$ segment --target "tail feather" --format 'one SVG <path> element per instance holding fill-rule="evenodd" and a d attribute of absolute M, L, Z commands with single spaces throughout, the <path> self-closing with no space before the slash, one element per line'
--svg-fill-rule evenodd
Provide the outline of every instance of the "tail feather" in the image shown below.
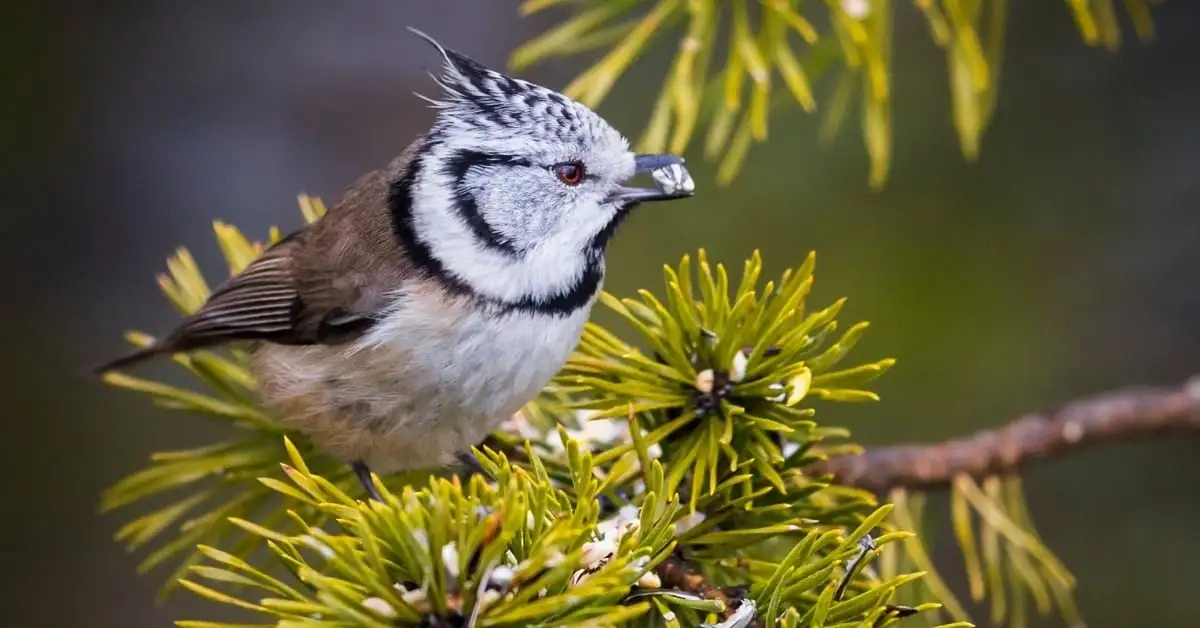
<path fill-rule="evenodd" d="M 131 367 L 164 354 L 172 352 L 172 348 L 159 344 L 155 344 L 148 347 L 142 348 L 95 367 L 90 371 L 95 375 L 101 375 L 110 371 L 121 370 Z"/>

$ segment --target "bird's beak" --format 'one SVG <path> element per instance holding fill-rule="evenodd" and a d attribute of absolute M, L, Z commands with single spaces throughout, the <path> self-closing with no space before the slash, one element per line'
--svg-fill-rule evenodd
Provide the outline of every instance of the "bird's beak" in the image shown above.
<path fill-rule="evenodd" d="M 657 184 L 655 188 L 644 188 L 620 186 L 607 197 L 607 202 L 628 208 L 643 202 L 670 200 L 689 197 L 694 194 L 694 183 L 685 167 L 683 158 L 668 154 L 647 154 L 635 156 L 635 175 L 650 173 Z"/>

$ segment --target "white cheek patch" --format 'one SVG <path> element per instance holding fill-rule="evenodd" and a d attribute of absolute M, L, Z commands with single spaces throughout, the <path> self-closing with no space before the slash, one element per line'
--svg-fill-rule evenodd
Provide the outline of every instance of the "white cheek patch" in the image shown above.
<path fill-rule="evenodd" d="M 670 196 L 676 196 L 691 195 L 695 189 L 694 181 L 685 167 L 681 164 L 671 164 L 655 170 L 651 174 L 660 191 Z"/>

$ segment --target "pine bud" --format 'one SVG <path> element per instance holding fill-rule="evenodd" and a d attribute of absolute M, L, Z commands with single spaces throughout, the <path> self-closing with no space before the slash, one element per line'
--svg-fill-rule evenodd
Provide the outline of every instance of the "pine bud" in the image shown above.
<path fill-rule="evenodd" d="M 805 368 L 801 373 L 792 378 L 790 384 L 791 390 L 786 401 L 786 405 L 790 407 L 795 405 L 805 397 L 811 385 L 812 379 L 812 374 L 810 370 Z"/>
<path fill-rule="evenodd" d="M 729 378 L 733 382 L 740 382 L 745 378 L 748 361 L 746 354 L 742 351 L 738 351 L 734 356 L 731 370 Z"/>

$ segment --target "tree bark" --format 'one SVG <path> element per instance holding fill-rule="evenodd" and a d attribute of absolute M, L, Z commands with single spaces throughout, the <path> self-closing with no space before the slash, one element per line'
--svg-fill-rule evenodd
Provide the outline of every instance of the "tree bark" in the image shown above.
<path fill-rule="evenodd" d="M 1200 376 L 1195 376 L 1179 388 L 1131 387 L 1112 391 L 1070 402 L 1051 410 L 1029 414 L 996 429 L 987 429 L 965 437 L 932 444 L 903 444 L 870 448 L 860 455 L 836 457 L 815 465 L 814 472 L 832 474 L 838 483 L 857 487 L 883 495 L 896 488 L 927 491 L 947 488 L 955 476 L 966 475 L 979 480 L 989 476 L 1015 474 L 1035 462 L 1061 456 L 1093 446 L 1169 434 L 1200 435 Z"/>

